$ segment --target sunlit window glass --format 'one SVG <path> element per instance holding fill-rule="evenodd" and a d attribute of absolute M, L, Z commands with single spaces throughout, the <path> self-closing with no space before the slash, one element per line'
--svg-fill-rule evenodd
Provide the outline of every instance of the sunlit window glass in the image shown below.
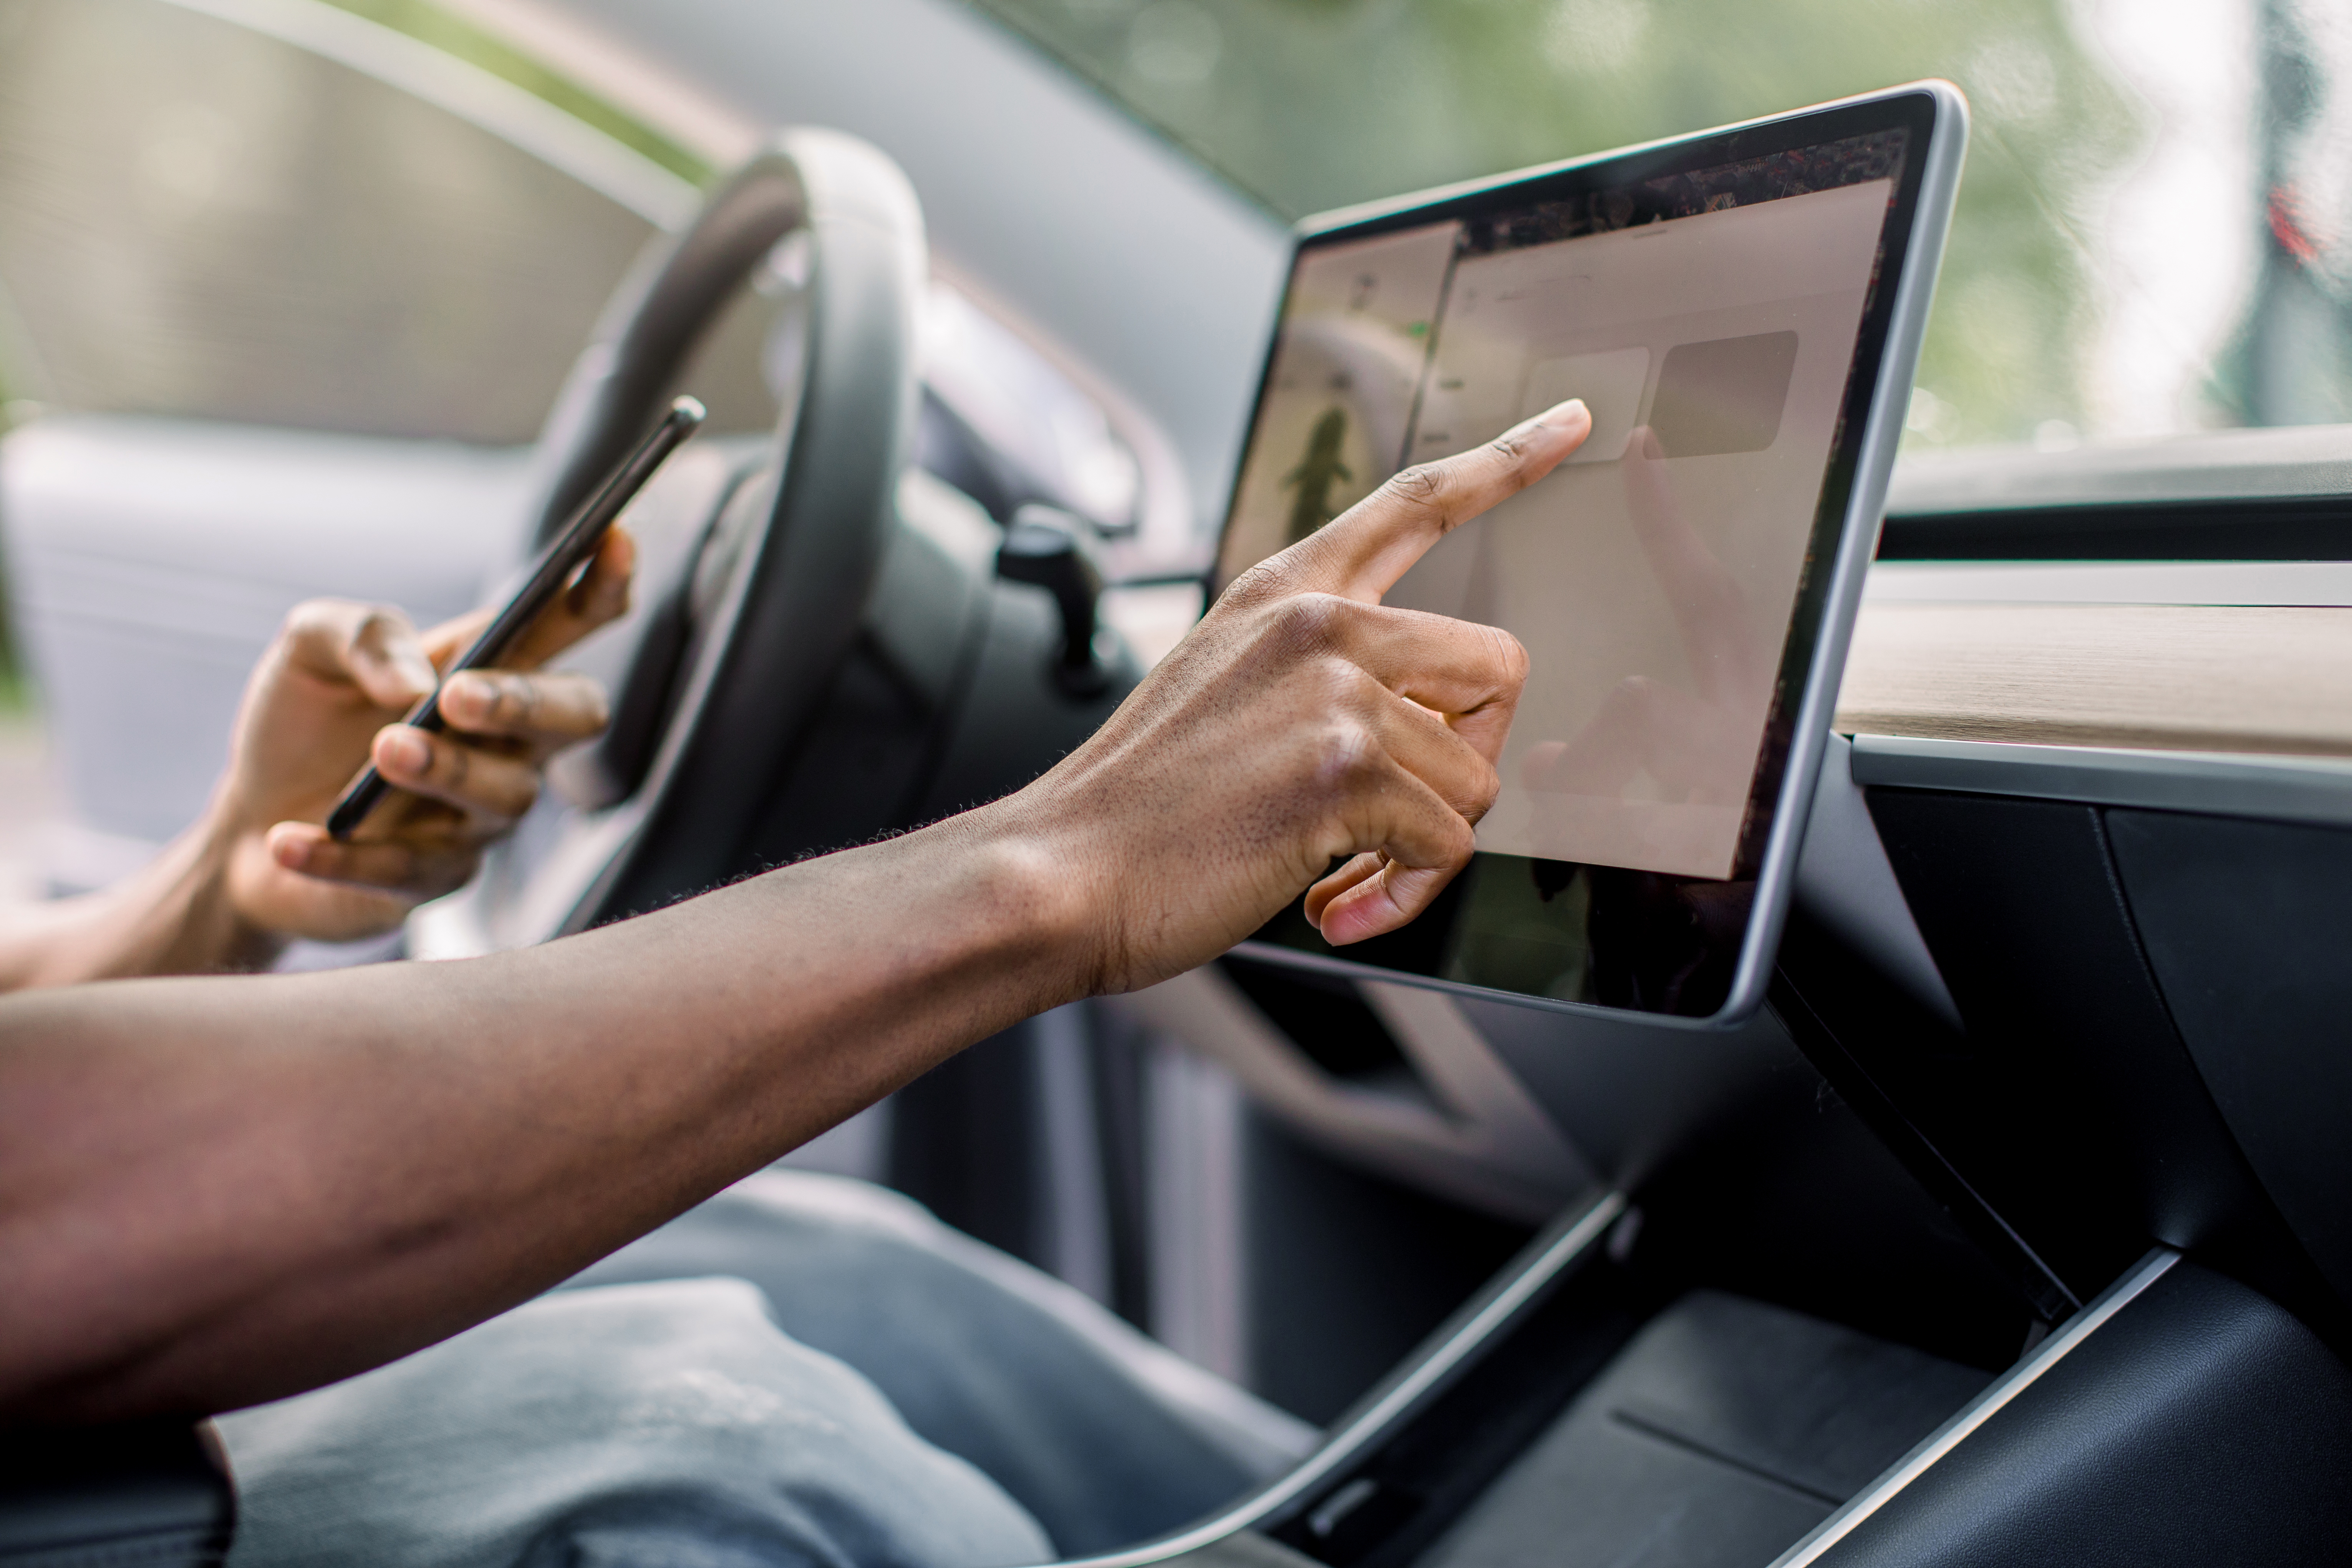
<path fill-rule="evenodd" d="M 1916 446 L 2027 440 L 2047 447 L 2221 426 L 2352 419 L 2352 12 L 2335 0 L 981 0 L 982 5 L 1286 216 L 1696 129 L 1928 76 L 1953 79 L 1970 95 L 1976 123 L 1960 205 L 1906 434 Z"/>

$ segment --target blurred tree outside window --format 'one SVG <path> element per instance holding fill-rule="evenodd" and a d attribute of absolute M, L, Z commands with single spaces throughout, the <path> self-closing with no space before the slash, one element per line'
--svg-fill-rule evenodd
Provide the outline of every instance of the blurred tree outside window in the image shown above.
<path fill-rule="evenodd" d="M 1935 445 L 2158 436 L 2208 426 L 2352 420 L 2352 9 L 2335 0 L 976 0 L 1285 217 L 1685 132 L 1934 75 L 1958 81 L 1971 100 L 1975 132 L 1907 432 L 1911 443 Z"/>
<path fill-rule="evenodd" d="M 362 434 L 507 445 L 530 440 L 610 291 L 652 231 L 644 218 L 477 126 L 346 67 L 229 22 L 154 0 L 0 0 L 0 378 L 9 397 L 76 411 L 154 414 Z"/>
<path fill-rule="evenodd" d="M 2261 109 L 2257 155 L 2263 228 L 2251 310 L 2242 342 L 2237 390 L 2242 410 L 2252 422 L 2283 424 L 2352 420 L 2352 8 L 2336 0 L 2260 0 L 2255 9 Z"/>

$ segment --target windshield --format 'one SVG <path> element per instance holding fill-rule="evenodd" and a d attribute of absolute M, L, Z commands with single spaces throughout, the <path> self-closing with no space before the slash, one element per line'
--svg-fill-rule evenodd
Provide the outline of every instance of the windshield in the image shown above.
<path fill-rule="evenodd" d="M 981 5 L 1286 217 L 1750 117 L 1933 75 L 1956 80 L 1969 96 L 1975 122 L 1962 192 L 1906 434 L 1909 447 L 2024 441 L 2049 447 L 2210 427 L 2352 420 L 2352 14 L 2336 0 L 1984 0 L 1974 5 L 1911 0 L 978 0 Z"/>

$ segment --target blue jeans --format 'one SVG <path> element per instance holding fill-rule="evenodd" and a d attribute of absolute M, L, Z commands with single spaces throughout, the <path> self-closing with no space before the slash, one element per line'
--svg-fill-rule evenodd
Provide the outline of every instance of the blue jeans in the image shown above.
<path fill-rule="evenodd" d="M 849 1568 L 991 1568 L 1107 1550 L 1176 1528 L 1289 1464 L 1313 1439 L 1311 1429 L 1160 1348 L 1066 1286 L 947 1227 L 903 1196 L 844 1178 L 773 1171 L 751 1179 L 588 1269 L 558 1292 L 378 1372 L 222 1422 L 243 1496 L 237 1565 L 350 1559 L 391 1563 L 676 1563 L 680 1568 L 791 1562 Z"/>

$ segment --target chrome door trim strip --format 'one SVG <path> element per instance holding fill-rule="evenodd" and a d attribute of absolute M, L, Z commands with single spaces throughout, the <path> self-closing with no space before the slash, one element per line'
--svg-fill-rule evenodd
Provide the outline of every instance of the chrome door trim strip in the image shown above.
<path fill-rule="evenodd" d="M 1209 1546 L 1258 1523 L 1277 1509 L 1299 1499 L 1361 1458 L 1418 1405 L 1444 1388 L 1484 1346 L 1546 1293 L 1549 1286 L 1594 1247 L 1626 1210 L 1627 1199 L 1612 1189 L 1533 1245 L 1528 1261 L 1442 1335 L 1435 1346 L 1339 1425 L 1322 1445 L 1292 1470 L 1226 1510 L 1175 1534 L 1118 1552 L 1067 1561 L 1063 1568 L 1143 1568 Z"/>
<path fill-rule="evenodd" d="M 2071 1353 L 2179 1261 L 2180 1254 L 2168 1247 L 2155 1247 L 2121 1278 L 1894 1467 L 1774 1561 L 1769 1568 L 1809 1568 Z"/>
<path fill-rule="evenodd" d="M 2352 759 L 2012 743 L 1862 734 L 1853 740 L 1852 775 L 1856 784 L 2019 796 L 2332 826 L 2352 826 Z"/>

